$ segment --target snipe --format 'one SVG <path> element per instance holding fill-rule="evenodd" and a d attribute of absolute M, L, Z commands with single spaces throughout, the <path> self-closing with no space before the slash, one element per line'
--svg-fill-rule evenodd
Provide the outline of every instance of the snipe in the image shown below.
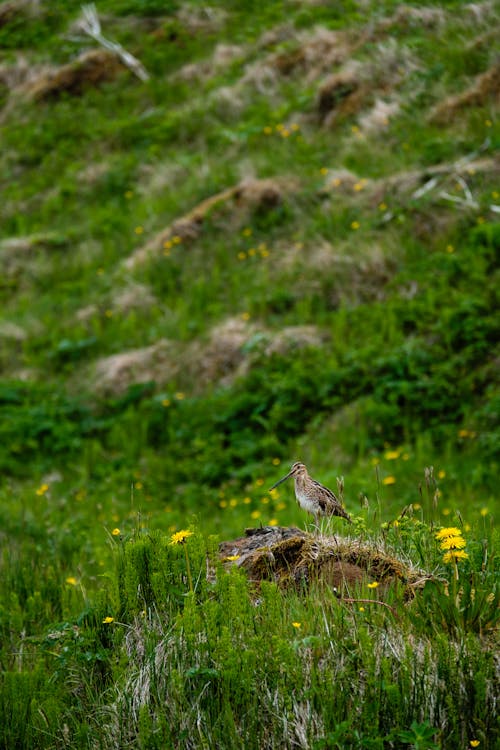
<path fill-rule="evenodd" d="M 317 525 L 320 516 L 338 516 L 352 523 L 350 516 L 347 514 L 339 500 L 332 491 L 310 477 L 306 467 L 302 462 L 295 462 L 292 466 L 290 471 L 270 488 L 270 491 L 291 477 L 294 477 L 296 499 L 300 507 L 314 516 Z"/>

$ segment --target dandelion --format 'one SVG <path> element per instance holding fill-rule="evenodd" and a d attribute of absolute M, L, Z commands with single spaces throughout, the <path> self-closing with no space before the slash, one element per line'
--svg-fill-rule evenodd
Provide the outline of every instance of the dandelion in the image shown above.
<path fill-rule="evenodd" d="M 262 250 L 260 252 L 262 258 L 267 258 L 269 255 L 269 251 L 266 249 Z"/>
<path fill-rule="evenodd" d="M 469 432 L 469 431 L 465 429 L 461 429 L 458 433 L 458 437 L 463 439 L 464 438 L 468 437 L 470 433 Z"/>
<path fill-rule="evenodd" d="M 174 545 L 184 544 L 187 538 L 188 538 L 194 534 L 194 532 L 187 530 L 182 530 L 172 534 L 170 544 L 171 545 L 176 546 Z"/>
<path fill-rule="evenodd" d="M 351 228 L 354 230 L 358 230 L 360 227 L 360 223 L 357 221 L 353 221 L 351 224 Z"/>
<path fill-rule="evenodd" d="M 387 451 L 385 454 L 385 459 L 388 460 L 394 460 L 398 459 L 400 455 L 400 451 L 396 450 L 392 450 L 394 451 Z"/>
<path fill-rule="evenodd" d="M 382 202 L 378 205 L 378 209 L 381 211 L 385 211 L 387 208 L 387 204 L 383 202 Z"/>
<path fill-rule="evenodd" d="M 335 178 L 331 181 L 331 185 L 334 187 L 338 187 L 341 185 L 342 181 L 339 177 Z"/>
<path fill-rule="evenodd" d="M 172 238 L 172 243 L 177 245 L 181 243 L 183 238 L 178 235 L 177 235 Z"/>
<path fill-rule="evenodd" d="M 143 486 L 142 482 L 138 481 L 134 484 L 135 489 L 140 490 L 144 487 Z"/>
<path fill-rule="evenodd" d="M 273 500 L 278 499 L 279 497 L 279 492 L 276 488 L 272 488 L 274 489 L 269 490 L 269 494 Z"/>
<path fill-rule="evenodd" d="M 485 126 L 489 128 L 492 126 L 492 121 L 488 119 L 487 118 L 484 122 Z"/>
<path fill-rule="evenodd" d="M 228 504 L 226 500 L 222 500 L 219 502 L 219 506 L 221 509 L 225 509 L 228 505 Z"/>
<path fill-rule="evenodd" d="M 121 533 L 120 529 L 118 528 L 114 528 L 111 533 L 114 536 L 119 536 Z"/>
<path fill-rule="evenodd" d="M 105 272 L 103 268 L 98 268 L 96 273 L 98 274 L 96 275 L 103 275 Z"/>
<path fill-rule="evenodd" d="M 290 132 L 288 129 L 284 128 L 280 133 L 283 138 L 286 138 L 290 136 Z"/>
<path fill-rule="evenodd" d="M 359 612 L 364 612 L 365 610 L 365 608 L 361 606 L 359 608 Z"/>
<path fill-rule="evenodd" d="M 448 537 L 442 540 L 440 544 L 440 550 L 462 549 L 466 546 L 466 542 L 464 538 L 460 536 L 454 537 Z"/>
<path fill-rule="evenodd" d="M 378 587 L 379 586 L 379 582 L 375 581 L 372 582 L 368 584 L 368 586 L 369 589 L 374 589 Z"/>
<path fill-rule="evenodd" d="M 283 123 L 280 123 L 276 125 L 276 130 L 279 132 L 281 132 L 284 128 L 285 127 Z"/>
<path fill-rule="evenodd" d="M 166 408 L 170 406 L 171 404 L 171 403 L 170 399 L 166 398 L 162 400 L 162 406 Z"/>
<path fill-rule="evenodd" d="M 261 498 L 261 503 L 264 504 L 268 504 L 269 502 L 269 498 L 266 496 L 265 496 Z"/>
<path fill-rule="evenodd" d="M 414 510 L 420 510 L 422 506 L 421 505 L 420 503 L 414 503 L 413 506 Z"/>
<path fill-rule="evenodd" d="M 254 257 L 256 253 L 256 252 L 255 248 L 250 248 L 248 251 L 248 256 L 250 257 Z"/>
<path fill-rule="evenodd" d="M 261 512 L 258 510 L 254 510 L 251 514 L 251 518 L 255 520 L 256 520 L 261 517 Z"/>
<path fill-rule="evenodd" d="M 449 508 L 443 508 L 442 513 L 445 517 L 446 516 L 450 515 L 451 511 Z M 437 492 L 435 494 L 436 499 L 437 498 L 439 497 L 441 493 Z"/>
<path fill-rule="evenodd" d="M 357 192 L 362 191 L 364 187 L 364 183 L 362 182 L 358 182 L 354 184 L 354 190 Z"/>
<path fill-rule="evenodd" d="M 438 473 L 438 478 L 441 479 L 445 478 L 446 474 L 447 473 L 443 470 L 439 470 Z"/>
<path fill-rule="evenodd" d="M 300 130 L 300 126 L 296 123 L 292 123 L 290 127 L 290 129 L 294 132 L 296 132 Z"/>
<path fill-rule="evenodd" d="M 170 250 L 171 249 L 173 244 L 171 240 L 167 240 L 163 243 L 163 247 L 168 250 Z"/>
<path fill-rule="evenodd" d="M 249 312 L 246 312 L 242 313 L 241 317 L 244 321 L 248 321 L 250 318 L 250 314 Z"/>
<path fill-rule="evenodd" d="M 263 485 L 264 483 L 264 479 L 262 478 L 258 478 L 255 482 L 256 486 L 259 487 Z"/>
<path fill-rule="evenodd" d="M 493 191 L 491 194 L 492 198 L 495 200 L 499 198 L 500 196 L 500 195 L 497 191 Z"/>
<path fill-rule="evenodd" d="M 252 229 L 248 227 L 242 230 L 242 236 L 246 237 L 250 237 L 252 234 Z"/>
<path fill-rule="evenodd" d="M 273 131 L 271 127 L 269 126 L 265 126 L 263 129 L 263 133 L 266 135 L 268 135 L 272 134 Z"/>
<path fill-rule="evenodd" d="M 271 518 L 269 522 L 269 526 L 277 526 L 278 524 L 278 519 L 274 518 Z"/>
<path fill-rule="evenodd" d="M 49 487 L 49 485 L 44 483 L 36 490 L 36 494 L 39 496 L 43 496 L 48 491 Z"/>
<path fill-rule="evenodd" d="M 451 254 L 452 253 L 454 252 L 454 246 L 450 244 L 449 243 L 446 247 L 446 251 Z"/>
<path fill-rule="evenodd" d="M 474 748 L 479 746 L 480 742 L 479 740 L 473 739 L 475 740 L 470 740 L 470 746 Z"/>
<path fill-rule="evenodd" d="M 279 458 L 276 457 L 272 459 L 272 463 L 273 465 L 278 466 L 281 462 Z"/>
<path fill-rule="evenodd" d="M 247 256 L 245 252 L 244 251 L 240 251 L 237 256 L 239 260 L 245 260 Z"/>
<path fill-rule="evenodd" d="M 480 515 L 483 517 L 487 516 L 489 512 L 488 508 L 484 507 L 480 509 Z"/>
<path fill-rule="evenodd" d="M 247 505 L 250 504 L 251 504 L 251 499 L 250 497 L 246 497 L 243 499 L 243 503 Z"/>
<path fill-rule="evenodd" d="M 465 551 L 461 550 L 450 550 L 444 554 L 443 559 L 443 563 L 449 563 L 451 562 L 456 563 L 457 560 L 466 560 L 469 556 Z"/>
<path fill-rule="evenodd" d="M 382 484 L 387 486 L 392 485 L 396 483 L 396 478 L 393 476 L 391 475 L 386 477 L 382 480 Z"/>
<path fill-rule="evenodd" d="M 77 585 L 78 581 L 74 576 L 69 576 L 71 577 L 66 578 L 66 583 L 73 586 Z"/>
<path fill-rule="evenodd" d="M 133 197 L 133 191 L 129 190 L 124 193 L 126 199 L 129 200 Z"/>
<path fill-rule="evenodd" d="M 175 394 L 175 398 L 180 401 L 181 400 L 182 400 L 185 398 L 185 394 L 182 392 L 176 392 Z"/>
<path fill-rule="evenodd" d="M 229 502 L 229 506 L 233 508 L 237 506 L 238 504 L 238 503 L 237 499 L 233 498 L 231 498 Z"/>
<path fill-rule="evenodd" d="M 435 534 L 435 539 L 439 541 L 451 537 L 461 537 L 462 535 L 461 531 L 455 527 L 447 527 L 442 529 Z"/>
<path fill-rule="evenodd" d="M 224 558 L 226 562 L 227 561 L 232 562 L 237 560 L 240 559 L 240 555 L 236 554 L 235 555 L 231 555 L 227 556 Z"/>
<path fill-rule="evenodd" d="M 110 616 L 106 616 L 102 621 L 103 624 L 109 624 L 113 622 L 114 621 L 114 617 Z"/>
<path fill-rule="evenodd" d="M 144 227 L 142 226 L 138 226 L 136 227 L 135 227 L 134 231 L 136 235 L 140 235 L 143 234 L 144 230 Z"/>
<path fill-rule="evenodd" d="M 300 629 L 302 625 L 301 622 L 300 622 L 294 621 L 296 622 L 292 622 L 292 626 L 297 629 Z"/>
<path fill-rule="evenodd" d="M 351 132 L 355 134 L 359 133 L 360 128 L 356 125 L 353 125 L 351 128 Z"/>
<path fill-rule="evenodd" d="M 323 166 L 320 170 L 320 174 L 324 176 L 326 176 L 328 173 L 328 168 L 324 167 Z"/>

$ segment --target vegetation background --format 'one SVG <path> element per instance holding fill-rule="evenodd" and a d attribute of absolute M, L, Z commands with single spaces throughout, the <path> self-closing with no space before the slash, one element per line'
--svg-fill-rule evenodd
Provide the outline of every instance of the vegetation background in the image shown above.
<path fill-rule="evenodd" d="M 498 269 L 500 190 L 498 179 L 499 12 L 494 2 L 298 1 L 100 0 L 96 10 L 102 36 L 122 47 L 106 51 L 75 0 L 9 0 L 0 4 L 1 255 L 0 365 L 0 746 L 7 748 L 254 748 L 497 748 L 495 632 L 498 598 L 493 513 L 498 483 Z M 281 590 L 267 581 L 256 598 L 239 566 L 217 561 L 217 542 L 240 535 L 247 526 L 305 525 L 288 484 L 271 494 L 266 491 L 299 458 L 330 488 L 344 475 L 346 508 L 355 516 L 354 535 L 436 576 L 413 602 L 355 605 L 314 587 L 307 594 Z M 455 528 L 466 555 L 447 558 L 435 535 L 439 527 Z M 352 598 L 375 598 L 367 582 Z M 141 63 L 122 62 L 125 49 Z"/>

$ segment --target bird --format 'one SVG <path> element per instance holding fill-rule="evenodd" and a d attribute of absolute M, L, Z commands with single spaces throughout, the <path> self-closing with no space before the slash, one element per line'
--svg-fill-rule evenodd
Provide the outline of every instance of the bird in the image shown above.
<path fill-rule="evenodd" d="M 289 478 L 294 477 L 296 499 L 300 507 L 314 516 L 317 526 L 320 516 L 338 516 L 352 523 L 351 517 L 346 512 L 339 500 L 332 491 L 315 480 L 311 478 L 305 465 L 300 462 L 295 462 L 288 473 L 274 484 L 269 491 L 270 491 Z"/>

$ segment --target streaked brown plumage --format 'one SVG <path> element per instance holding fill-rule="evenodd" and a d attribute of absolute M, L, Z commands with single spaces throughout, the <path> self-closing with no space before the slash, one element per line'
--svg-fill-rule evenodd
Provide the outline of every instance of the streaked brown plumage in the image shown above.
<path fill-rule="evenodd" d="M 269 490 L 272 490 L 287 479 L 293 476 L 295 484 L 295 494 L 299 506 L 314 516 L 317 524 L 320 516 L 337 516 L 346 519 L 350 524 L 352 522 L 350 517 L 343 508 L 339 500 L 332 491 L 310 477 L 306 467 L 302 462 L 295 462 L 292 466 L 290 472 L 273 485 Z"/>

